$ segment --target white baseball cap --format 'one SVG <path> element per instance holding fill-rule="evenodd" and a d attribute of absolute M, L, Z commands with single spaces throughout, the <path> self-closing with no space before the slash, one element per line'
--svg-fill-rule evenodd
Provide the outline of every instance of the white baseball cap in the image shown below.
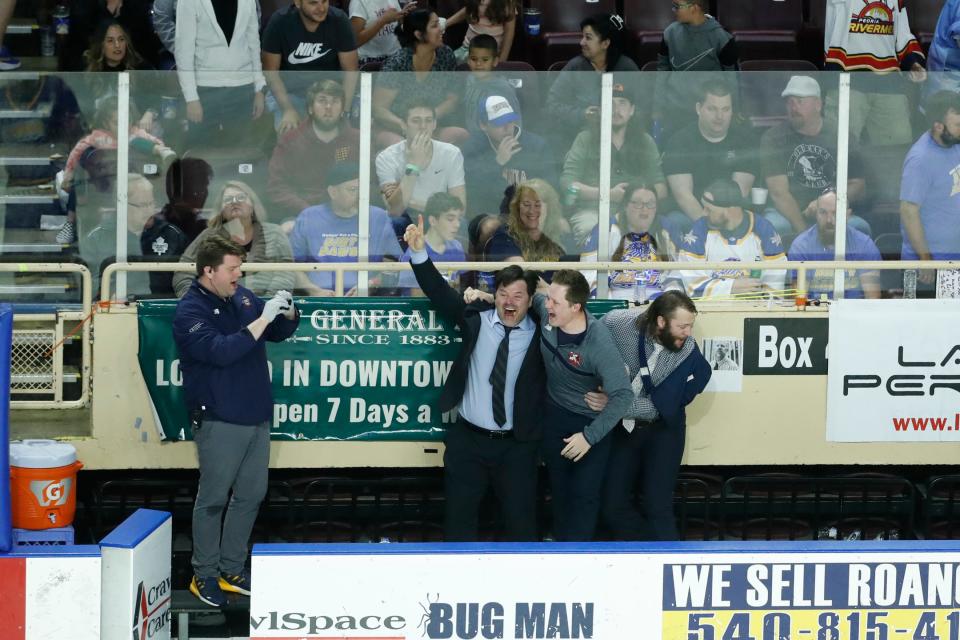
<path fill-rule="evenodd" d="M 502 96 L 493 95 L 486 97 L 483 101 L 483 111 L 486 122 L 495 126 L 501 126 L 519 120 L 519 116 L 513 109 L 508 100 Z"/>
<path fill-rule="evenodd" d="M 781 94 L 782 97 L 821 97 L 821 92 L 820 87 L 816 80 L 809 76 L 792 76 L 789 81 L 786 87 Z"/>

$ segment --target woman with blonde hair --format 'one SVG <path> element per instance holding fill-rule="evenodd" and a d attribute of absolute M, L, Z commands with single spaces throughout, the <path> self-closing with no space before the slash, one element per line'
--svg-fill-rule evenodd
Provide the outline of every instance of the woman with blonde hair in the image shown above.
<path fill-rule="evenodd" d="M 541 180 L 531 180 L 518 186 L 510 202 L 506 224 L 501 226 L 488 241 L 484 249 L 484 260 L 489 261 L 528 262 L 541 262 L 558 261 L 565 253 L 564 249 L 548 235 L 546 230 L 556 228 L 550 218 L 560 218 L 561 212 L 560 203 L 555 190 L 547 183 Z"/>
<path fill-rule="evenodd" d="M 199 246 L 208 235 L 215 234 L 232 240 L 247 250 L 245 262 L 277 263 L 282 262 L 293 262 L 292 251 L 288 240 L 279 225 L 266 222 L 266 211 L 259 197 L 251 187 L 242 181 L 233 180 L 226 182 L 217 201 L 220 210 L 208 221 L 208 226 L 187 248 L 181 257 L 180 262 L 195 262 Z M 261 296 L 269 296 L 280 290 L 293 291 L 296 281 L 294 272 L 251 272 L 244 279 L 244 286 Z M 190 287 L 194 277 L 190 273 L 180 272 L 174 276 L 173 285 L 177 296 L 182 297 Z"/>

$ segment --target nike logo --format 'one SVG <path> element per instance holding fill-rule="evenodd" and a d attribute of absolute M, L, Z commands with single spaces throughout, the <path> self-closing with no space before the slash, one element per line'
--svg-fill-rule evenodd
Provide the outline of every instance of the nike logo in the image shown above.
<path fill-rule="evenodd" d="M 294 65 L 310 63 L 330 53 L 332 49 L 323 50 L 323 43 L 313 44 L 315 43 L 300 43 L 295 50 L 288 55 L 288 63 Z"/>

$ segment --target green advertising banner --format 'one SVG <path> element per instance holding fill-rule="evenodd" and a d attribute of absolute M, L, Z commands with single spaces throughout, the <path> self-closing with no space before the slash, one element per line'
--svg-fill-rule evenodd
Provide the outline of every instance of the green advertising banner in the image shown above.
<path fill-rule="evenodd" d="M 273 440 L 395 440 L 428 441 L 441 440 L 445 424 L 457 416 L 441 414 L 435 403 L 462 342 L 458 330 L 438 315 L 425 298 L 298 298 L 301 320 L 296 333 L 282 343 L 268 343 L 267 348 L 275 403 L 272 422 Z M 155 300 L 139 302 L 139 363 L 166 440 L 192 439 L 182 391 L 182 379 L 171 327 L 177 300 Z M 589 308 L 596 316 L 626 305 L 621 301 L 590 301 Z"/>

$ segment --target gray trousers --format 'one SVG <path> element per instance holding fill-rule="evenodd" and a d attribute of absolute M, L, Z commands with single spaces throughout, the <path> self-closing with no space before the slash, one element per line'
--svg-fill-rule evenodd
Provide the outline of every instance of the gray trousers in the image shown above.
<path fill-rule="evenodd" d="M 197 577 L 215 577 L 221 574 L 237 574 L 244 568 L 248 552 L 248 541 L 262 501 L 266 493 L 269 461 L 269 424 L 265 422 L 254 426 L 204 420 L 201 427 L 195 430 L 194 437 L 198 451 L 200 475 L 199 488 L 193 511 L 193 547 L 192 564 Z"/>

